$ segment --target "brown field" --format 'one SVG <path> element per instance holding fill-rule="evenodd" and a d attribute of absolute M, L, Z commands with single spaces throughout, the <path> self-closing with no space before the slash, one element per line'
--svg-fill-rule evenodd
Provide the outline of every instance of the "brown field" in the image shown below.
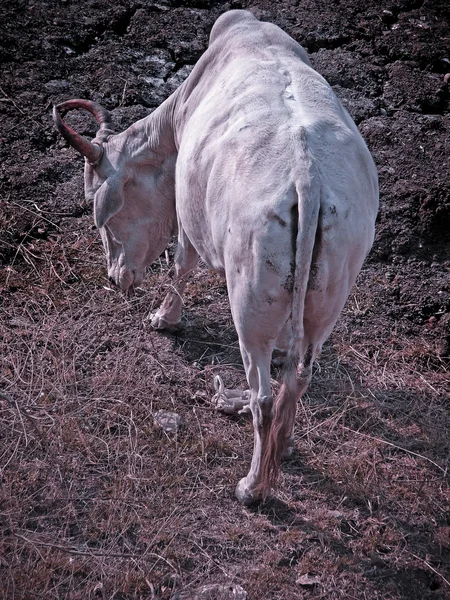
<path fill-rule="evenodd" d="M 450 119 L 449 115 L 450 9 L 447 0 L 349 1 L 286 0 L 266 1 L 96 0 L 3 0 L 0 28 L 0 592 L 1 600 L 194 599 L 196 588 L 213 583 L 242 586 L 249 600 L 333 599 L 378 600 L 440 600 L 450 597 Z M 147 114 L 180 84 L 205 49 L 212 22 L 227 8 L 250 8 L 261 18 L 278 24 L 308 49 L 316 69 L 328 79 L 358 124 L 376 160 L 380 175 L 381 203 L 375 244 L 336 328 L 315 367 L 313 383 L 298 407 L 295 454 L 283 467 L 277 498 L 254 508 L 243 508 L 234 499 L 234 485 L 247 471 L 252 451 L 252 424 L 247 418 L 229 418 L 211 407 L 213 375 L 220 374 L 228 387 L 245 388 L 245 379 L 223 280 L 202 267 L 186 289 L 184 329 L 176 335 L 153 332 L 149 319 L 170 286 L 173 248 L 149 269 L 148 278 L 132 299 L 109 288 L 102 245 L 83 195 L 83 160 L 55 133 L 49 105 L 79 96 L 98 101 L 111 111 L 118 131 Z M 167 434 L 155 425 L 153 414 L 162 409 L 179 413 L 185 425 L 175 434 Z M 94 136 L 96 126 L 86 114 L 73 113 L 69 121 L 84 135 Z"/>

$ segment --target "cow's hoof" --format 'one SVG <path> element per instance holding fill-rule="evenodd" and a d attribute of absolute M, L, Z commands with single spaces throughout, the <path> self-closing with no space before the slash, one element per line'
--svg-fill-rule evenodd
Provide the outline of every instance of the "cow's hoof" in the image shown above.
<path fill-rule="evenodd" d="M 249 390 L 243 391 L 235 389 L 231 390 L 225 388 L 222 379 L 218 374 L 214 378 L 214 388 L 216 392 L 212 398 L 211 402 L 216 409 L 228 414 L 239 415 L 251 413 L 250 404 L 250 397 L 251 395 Z"/>
<path fill-rule="evenodd" d="M 249 506 L 263 501 L 262 494 L 257 491 L 254 486 L 250 486 L 246 477 L 239 481 L 236 487 L 235 493 L 236 497 L 241 504 L 245 506 Z"/>
<path fill-rule="evenodd" d="M 152 328 L 159 330 L 163 330 L 173 332 L 179 331 L 182 327 L 181 321 L 174 323 L 167 321 L 164 317 L 157 314 L 152 316 L 151 322 Z"/>

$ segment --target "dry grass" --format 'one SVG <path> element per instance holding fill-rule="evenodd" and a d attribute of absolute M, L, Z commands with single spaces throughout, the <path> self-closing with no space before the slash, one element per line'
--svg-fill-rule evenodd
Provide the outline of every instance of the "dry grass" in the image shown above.
<path fill-rule="evenodd" d="M 82 226 L 41 240 L 23 240 L 8 268 L 2 272 L 3 301 L 0 340 L 1 537 L 0 544 L 2 599 L 172 598 L 177 591 L 216 581 L 240 583 L 254 600 L 304 598 L 444 598 L 450 591 L 450 492 L 448 478 L 449 434 L 448 375 L 445 364 L 420 369 L 421 344 L 404 338 L 397 349 L 382 340 L 363 338 L 347 343 L 357 295 L 349 304 L 342 324 L 321 357 L 310 392 L 299 405 L 295 457 L 284 466 L 279 499 L 251 510 L 240 507 L 233 498 L 234 483 L 246 472 L 252 451 L 252 428 L 249 420 L 227 418 L 214 412 L 208 403 L 213 375 L 219 371 L 231 388 L 245 383 L 222 280 L 204 270 L 194 277 L 186 294 L 186 328 L 178 337 L 153 333 L 147 317 L 160 303 L 171 280 L 164 259 L 151 273 L 141 292 L 129 300 L 107 288 L 101 246 L 85 217 Z M 160 409 L 174 410 L 183 416 L 186 427 L 173 437 L 154 428 L 152 413 Z"/>

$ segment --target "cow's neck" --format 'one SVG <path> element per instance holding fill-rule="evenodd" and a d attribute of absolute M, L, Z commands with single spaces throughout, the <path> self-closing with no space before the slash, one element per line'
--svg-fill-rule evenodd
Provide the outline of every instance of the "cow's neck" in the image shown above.
<path fill-rule="evenodd" d="M 172 95 L 149 116 L 131 125 L 126 131 L 119 135 L 123 136 L 123 142 L 124 170 L 126 178 L 134 177 L 137 181 L 148 175 L 154 177 L 156 195 L 148 200 L 152 202 L 152 209 L 164 216 L 167 230 L 175 231 L 176 227 L 175 192 L 175 169 L 177 153 L 177 149 L 174 138 L 173 121 L 174 95 Z"/>
<path fill-rule="evenodd" d="M 152 113 L 147 117 L 138 121 L 132 125 L 122 134 L 126 149 L 127 160 L 131 160 L 132 164 L 146 164 L 158 167 L 163 163 L 166 158 L 171 157 L 177 152 L 174 140 L 173 125 L 173 102 L 171 96 Z"/>
<path fill-rule="evenodd" d="M 157 161 L 176 154 L 178 149 L 175 142 L 173 119 L 174 111 L 176 104 L 176 98 L 177 94 L 175 93 L 159 106 L 153 113 L 143 120 L 147 149 L 155 156 Z"/>

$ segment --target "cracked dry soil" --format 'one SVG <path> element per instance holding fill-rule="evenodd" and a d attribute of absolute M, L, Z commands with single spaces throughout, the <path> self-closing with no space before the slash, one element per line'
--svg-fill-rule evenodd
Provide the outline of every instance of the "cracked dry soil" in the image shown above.
<path fill-rule="evenodd" d="M 240 584 L 252 600 L 305 598 L 442 599 L 450 596 L 450 493 L 448 475 L 450 416 L 450 140 L 449 135 L 450 9 L 447 0 L 358 0 L 197 1 L 3 0 L 0 30 L 0 456 L 0 597 L 9 600 L 39 598 L 185 598 L 201 585 L 219 582 Z M 234 484 L 245 472 L 252 450 L 251 422 L 217 415 L 208 405 L 214 375 L 219 372 L 229 387 L 244 387 L 244 378 L 223 280 L 204 269 L 194 276 L 186 295 L 185 329 L 176 336 L 153 333 L 146 318 L 166 294 L 171 269 L 163 258 L 152 267 L 141 291 L 131 301 L 108 289 L 102 249 L 83 195 L 82 159 L 58 136 L 51 121 L 50 104 L 77 97 L 97 100 L 111 111 L 118 131 L 152 111 L 184 80 L 207 45 L 208 34 L 216 17 L 229 8 L 249 8 L 260 18 L 277 23 L 309 51 L 314 67 L 328 80 L 357 123 L 378 165 L 381 199 L 375 243 L 337 327 L 317 364 L 314 382 L 299 408 L 295 457 L 284 466 L 279 500 L 251 510 L 238 506 L 233 497 Z M 173 437 L 154 428 L 152 414 L 159 410 L 180 412 L 186 427 Z M 95 125 L 87 115 L 75 111 L 67 120 L 82 134 L 94 137 Z"/>

